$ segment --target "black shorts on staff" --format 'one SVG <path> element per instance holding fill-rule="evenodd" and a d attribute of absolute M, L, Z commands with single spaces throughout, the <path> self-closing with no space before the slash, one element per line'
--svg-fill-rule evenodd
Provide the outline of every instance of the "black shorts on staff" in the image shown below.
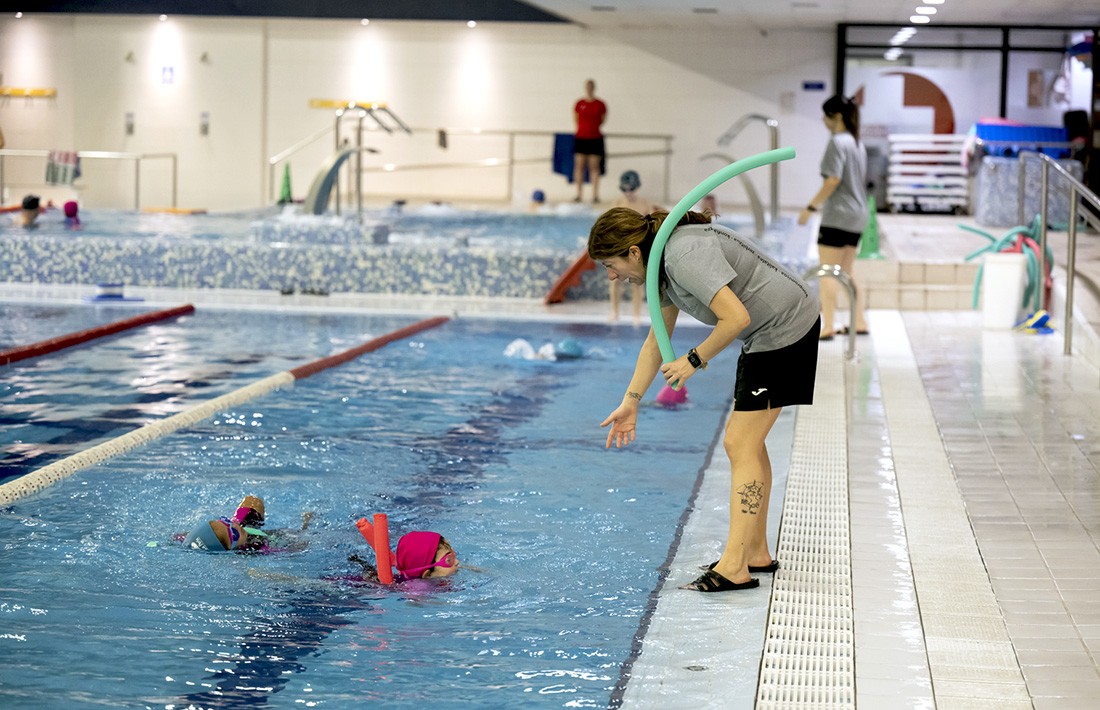
<path fill-rule="evenodd" d="M 831 227 L 821 226 L 819 230 L 817 245 L 840 248 L 843 247 L 856 247 L 861 237 L 860 233 L 851 232 Z"/>
<path fill-rule="evenodd" d="M 775 350 L 741 354 L 738 361 L 734 397 L 734 411 L 755 411 L 801 404 L 812 404 L 816 377 L 819 338 L 821 323 L 819 318 L 806 334 L 794 344 Z"/>
<path fill-rule="evenodd" d="M 605 156 L 604 137 L 587 139 L 575 138 L 574 143 L 574 153 L 582 155 L 593 155 L 601 157 Z"/>

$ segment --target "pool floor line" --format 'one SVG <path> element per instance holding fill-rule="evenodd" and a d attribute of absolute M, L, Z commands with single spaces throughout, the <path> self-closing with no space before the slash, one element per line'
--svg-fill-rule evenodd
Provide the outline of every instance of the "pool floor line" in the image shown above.
<path fill-rule="evenodd" d="M 424 320 L 367 342 L 361 345 L 297 368 L 272 375 L 163 419 L 151 422 L 137 429 L 89 448 L 0 485 L 0 505 L 7 505 L 42 491 L 84 469 L 110 459 L 214 415 L 228 408 L 252 400 L 282 386 L 291 385 L 297 380 L 343 363 L 397 340 L 440 325 L 448 321 L 445 316 Z M 296 377 L 294 372 L 300 372 L 302 377 Z"/>
<path fill-rule="evenodd" d="M 11 364 L 15 362 L 56 352 L 101 338 L 150 324 L 190 314 L 196 310 L 193 304 L 186 304 L 179 306 L 144 314 L 26 345 L 0 351 L 0 366 Z"/>
<path fill-rule="evenodd" d="M 634 664 L 640 655 L 661 595 L 678 551 L 685 527 L 688 521 L 696 509 L 696 503 L 707 472 L 711 465 L 716 450 L 723 440 L 727 417 L 723 417 L 719 422 L 714 436 L 707 450 L 706 458 L 698 470 L 689 499 L 676 525 L 676 531 L 664 561 L 658 569 L 658 583 L 650 593 L 647 600 L 646 606 L 633 639 L 629 655 L 622 665 L 618 682 L 612 692 L 609 702 L 609 708 L 621 708 Z M 732 408 L 732 390 L 726 404 L 727 410 Z"/>

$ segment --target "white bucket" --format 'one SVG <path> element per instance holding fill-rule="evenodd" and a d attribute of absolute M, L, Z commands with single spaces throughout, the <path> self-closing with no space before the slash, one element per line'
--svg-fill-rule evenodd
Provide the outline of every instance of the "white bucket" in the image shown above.
<path fill-rule="evenodd" d="M 1011 329 L 1020 321 L 1022 309 L 1021 305 L 1026 279 L 1026 256 L 1018 253 L 995 253 L 985 255 L 982 279 L 983 328 L 988 329 Z"/>

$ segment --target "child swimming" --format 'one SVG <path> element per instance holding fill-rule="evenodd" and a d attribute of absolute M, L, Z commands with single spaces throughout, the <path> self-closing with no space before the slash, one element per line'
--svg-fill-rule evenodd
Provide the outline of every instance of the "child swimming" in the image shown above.
<path fill-rule="evenodd" d="M 301 526 L 298 530 L 280 529 L 265 532 L 263 528 L 265 521 L 265 505 L 262 498 L 247 494 L 241 501 L 232 517 L 223 517 L 202 522 L 181 539 L 185 548 L 217 552 L 223 551 L 268 552 L 303 549 L 307 543 L 292 537 L 306 530 L 313 516 L 312 511 L 303 513 Z"/>
<path fill-rule="evenodd" d="M 415 531 L 403 535 L 398 542 L 394 563 L 397 573 L 394 581 L 401 582 L 413 579 L 442 578 L 455 574 L 460 569 L 456 552 L 447 540 L 439 533 L 427 531 Z M 380 582 L 377 567 L 355 554 L 347 559 L 363 567 L 363 578 L 372 582 Z"/>

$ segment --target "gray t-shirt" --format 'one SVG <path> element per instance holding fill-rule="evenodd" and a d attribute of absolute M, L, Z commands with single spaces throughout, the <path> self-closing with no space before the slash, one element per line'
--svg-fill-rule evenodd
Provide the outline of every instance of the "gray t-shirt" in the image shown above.
<path fill-rule="evenodd" d="M 662 298 L 662 306 L 673 305 L 706 324 L 715 325 L 718 317 L 708 308 L 715 294 L 727 285 L 744 305 L 750 317 L 750 323 L 737 337 L 744 342 L 743 352 L 763 352 L 789 346 L 805 336 L 818 317 L 820 308 L 818 298 L 800 278 L 760 250 L 757 246 L 730 229 L 716 224 L 691 224 L 676 228 L 664 247 L 665 272 L 668 282 Z"/>
<path fill-rule="evenodd" d="M 821 225 L 855 233 L 861 233 L 869 219 L 866 186 L 866 149 L 848 132 L 833 134 L 828 144 L 820 165 L 822 178 L 839 177 L 841 181 L 836 190 L 826 201 L 822 210 Z"/>

